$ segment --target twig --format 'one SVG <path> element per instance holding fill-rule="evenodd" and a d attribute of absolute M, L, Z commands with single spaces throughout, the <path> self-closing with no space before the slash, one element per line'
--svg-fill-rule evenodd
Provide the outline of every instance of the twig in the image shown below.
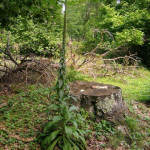
<path fill-rule="evenodd" d="M 5 51 L 0 48 L 0 51 L 9 57 L 12 62 L 16 65 L 18 66 L 19 65 L 12 56 L 9 49 L 10 45 L 9 47 L 9 35 L 8 33 L 8 38 L 7 47 Z"/>

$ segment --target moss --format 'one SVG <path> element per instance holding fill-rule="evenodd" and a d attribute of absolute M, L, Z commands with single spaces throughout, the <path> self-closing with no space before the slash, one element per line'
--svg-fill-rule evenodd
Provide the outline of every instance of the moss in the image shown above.
<path fill-rule="evenodd" d="M 106 97 L 102 102 L 101 100 L 97 103 L 96 104 L 98 110 L 102 110 L 103 112 L 103 113 L 107 114 L 105 113 L 112 111 L 113 107 L 115 100 L 114 102 L 114 98 L 113 93 L 110 98 Z M 98 113 L 98 115 L 99 115 L 99 114 Z M 101 115 L 101 114 L 100 113 L 100 115 Z"/>

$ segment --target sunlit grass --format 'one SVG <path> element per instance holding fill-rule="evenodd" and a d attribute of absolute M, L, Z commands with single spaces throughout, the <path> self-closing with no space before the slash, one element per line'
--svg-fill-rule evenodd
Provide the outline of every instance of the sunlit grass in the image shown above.
<path fill-rule="evenodd" d="M 96 77 L 95 82 L 107 84 L 111 84 L 112 85 L 121 87 L 123 96 L 125 100 L 130 101 L 130 100 L 143 101 L 150 101 L 150 71 L 143 69 L 138 70 L 138 71 L 140 75 L 136 78 L 132 78 L 128 76 L 118 76 L 118 78 L 110 77 L 97 78 Z M 89 81 L 93 81 L 93 78 L 91 77 L 85 77 L 85 80 Z"/>

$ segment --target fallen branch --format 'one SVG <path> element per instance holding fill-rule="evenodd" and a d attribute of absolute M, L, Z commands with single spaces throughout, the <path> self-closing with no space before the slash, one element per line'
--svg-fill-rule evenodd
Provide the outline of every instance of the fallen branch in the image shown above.
<path fill-rule="evenodd" d="M 7 47 L 5 51 L 0 48 L 0 51 L 9 57 L 12 62 L 16 65 L 18 66 L 19 64 L 17 62 L 13 57 L 10 52 L 9 47 L 10 49 L 9 40 L 9 35 L 8 33 L 8 37 L 7 40 L 8 38 Z"/>
<path fill-rule="evenodd" d="M 6 70 L 4 70 L 0 69 L 0 72 L 6 72 Z"/>
<path fill-rule="evenodd" d="M 132 78 L 136 78 L 138 73 L 136 69 L 139 68 L 138 63 L 140 59 L 137 56 L 136 58 L 136 54 L 131 54 L 128 56 L 112 58 L 113 59 L 108 59 L 98 58 L 96 54 L 92 54 L 92 56 L 90 60 L 86 59 L 86 62 L 83 62 L 87 64 L 86 66 L 82 66 L 82 69 L 78 69 L 78 70 L 83 72 L 88 75 L 90 75 L 94 77 L 94 79 L 98 77 L 102 77 L 111 76 L 116 77 L 118 75 L 126 75 Z M 124 80 L 120 78 L 123 82 L 128 82 Z M 117 63 L 118 61 L 123 63 Z M 133 66 L 129 66 L 130 63 Z"/>

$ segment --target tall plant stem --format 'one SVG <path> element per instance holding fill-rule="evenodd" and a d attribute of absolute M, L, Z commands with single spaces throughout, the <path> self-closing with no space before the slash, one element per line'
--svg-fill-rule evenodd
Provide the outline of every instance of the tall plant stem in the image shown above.
<path fill-rule="evenodd" d="M 65 5 L 64 20 L 63 35 L 63 39 L 62 48 L 60 52 L 60 62 L 59 75 L 58 80 L 56 85 L 57 87 L 57 93 L 59 96 L 59 100 L 62 102 L 65 96 L 66 88 L 67 87 L 66 84 L 66 64 L 65 53 L 66 49 L 65 51 L 66 39 L 66 34 L 67 18 L 67 0 L 65 0 Z"/>
<path fill-rule="evenodd" d="M 66 37 L 67 23 L 67 0 L 65 0 L 65 8 L 64 17 L 64 21 L 63 34 L 63 40 L 61 53 L 61 57 L 64 57 L 64 61 L 65 60 L 65 56 L 66 48 L 65 50 L 66 41 Z"/>

